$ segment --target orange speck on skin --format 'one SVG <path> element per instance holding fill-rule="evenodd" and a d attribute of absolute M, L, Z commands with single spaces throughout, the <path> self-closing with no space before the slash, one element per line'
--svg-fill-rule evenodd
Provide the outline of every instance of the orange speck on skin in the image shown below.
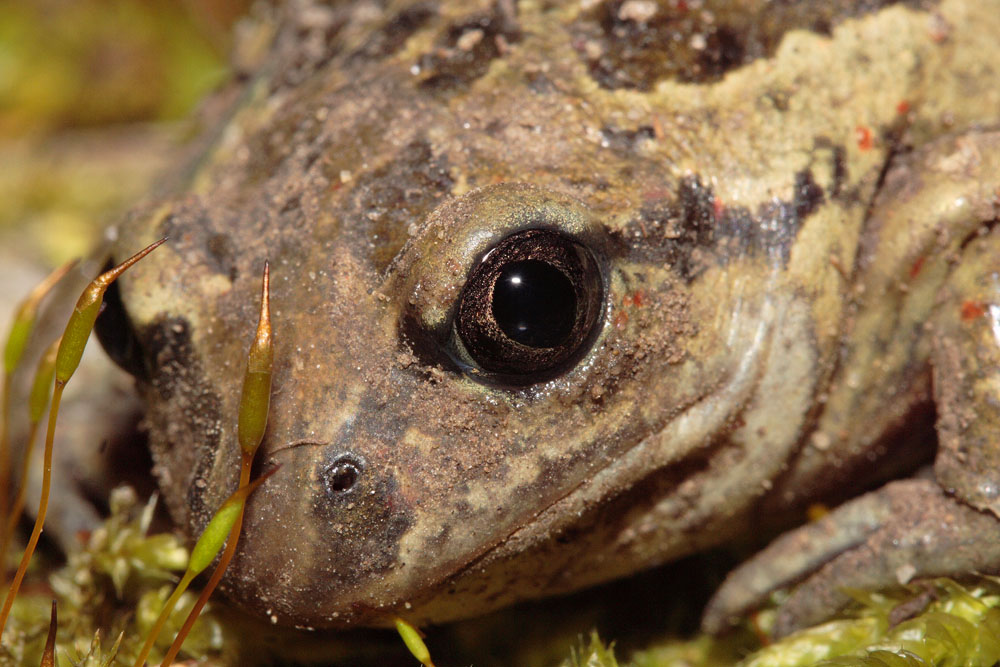
<path fill-rule="evenodd" d="M 971 321 L 985 315 L 986 311 L 985 305 L 979 302 L 968 300 L 961 305 L 961 316 L 964 321 Z"/>
<path fill-rule="evenodd" d="M 749 619 L 752 630 L 762 647 L 763 646 L 767 646 L 771 644 L 771 638 L 764 629 L 760 621 L 760 612 L 755 612 L 750 615 Z"/>
<path fill-rule="evenodd" d="M 902 100 L 896 105 L 896 110 L 897 114 L 901 115 L 905 115 L 910 111 L 911 107 L 910 102 L 906 100 Z"/>
<path fill-rule="evenodd" d="M 807 517 L 809 521 L 816 521 L 826 516 L 830 513 L 829 507 L 821 503 L 813 503 L 807 507 Z"/>
<path fill-rule="evenodd" d="M 655 188 L 644 191 L 642 195 L 644 202 L 655 202 L 670 197 L 670 191 L 662 188 Z"/>
<path fill-rule="evenodd" d="M 658 140 L 662 140 L 665 138 L 666 134 L 662 124 L 661 120 L 658 115 L 654 114 L 652 116 L 652 125 L 654 133 L 654 137 Z"/>
<path fill-rule="evenodd" d="M 873 147 L 874 143 L 873 135 L 871 129 L 866 126 L 858 125 L 855 129 L 855 134 L 858 146 L 860 150 L 865 151 L 869 150 Z"/>
<path fill-rule="evenodd" d="M 909 278 L 912 279 L 916 278 L 920 273 L 923 267 L 926 260 L 926 256 L 919 256 L 913 263 L 910 268 L 909 273 Z"/>
<path fill-rule="evenodd" d="M 628 314 L 624 311 L 618 311 L 615 316 L 613 323 L 616 329 L 622 329 L 628 321 Z"/>
<path fill-rule="evenodd" d="M 724 203 L 722 201 L 718 196 L 713 199 L 713 214 L 716 220 L 720 219 L 725 209 Z"/>
<path fill-rule="evenodd" d="M 936 21 L 929 33 L 930 39 L 936 44 L 942 44 L 947 38 L 949 32 L 946 25 L 939 21 Z"/>
<path fill-rule="evenodd" d="M 846 282 L 850 280 L 850 276 L 848 272 L 845 268 L 839 257 L 831 253 L 830 259 L 830 263 Z"/>
<path fill-rule="evenodd" d="M 623 298 L 622 301 L 623 306 L 632 306 L 639 307 L 643 306 L 643 297 L 642 292 L 638 290 L 630 294 L 626 294 Z"/>

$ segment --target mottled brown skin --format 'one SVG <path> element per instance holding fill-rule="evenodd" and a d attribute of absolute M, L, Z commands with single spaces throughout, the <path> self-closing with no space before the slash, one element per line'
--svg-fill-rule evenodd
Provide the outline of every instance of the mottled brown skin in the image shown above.
<path fill-rule="evenodd" d="M 293 4 L 267 61 L 177 192 L 138 211 L 120 228 L 116 258 L 166 234 L 171 241 L 121 281 L 121 295 L 143 355 L 137 366 L 159 483 L 173 517 L 194 536 L 237 482 L 235 411 L 263 261 L 270 259 L 276 361 L 271 415 L 259 466 L 283 465 L 250 501 L 241 547 L 226 580 L 228 595 L 278 624 L 317 627 L 388 624 L 399 613 L 417 624 L 450 621 L 521 600 L 579 588 L 680 557 L 794 515 L 804 506 L 918 464 L 929 448 L 886 452 L 884 441 L 933 399 L 939 412 L 936 479 L 901 482 L 856 500 L 876 506 L 917 497 L 909 513 L 874 512 L 858 523 L 847 509 L 788 536 L 796 544 L 742 567 L 719 593 L 705 619 L 712 630 L 761 601 L 769 590 L 819 570 L 806 584 L 832 596 L 858 572 L 866 544 L 870 562 L 914 562 L 915 574 L 949 571 L 947 557 L 915 559 L 875 537 L 923 529 L 948 512 L 969 518 L 969 537 L 997 536 L 1000 306 L 997 188 L 1000 183 L 1000 62 L 1000 4 L 995 0 L 805 2 L 771 11 L 773 3 L 499 2 Z M 601 267 L 606 295 L 597 339 L 555 377 L 513 386 L 462 368 L 445 352 L 459 295 L 477 259 L 507 234 L 534 226 L 561 230 L 591 248 Z M 813 595 L 788 606 L 788 627 L 822 615 Z M 997 549 L 980 545 L 953 569 L 997 566 Z M 346 460 L 361 471 L 350 491 L 337 491 L 331 477 Z M 820 576 L 840 558 L 856 558 L 833 579 Z"/>

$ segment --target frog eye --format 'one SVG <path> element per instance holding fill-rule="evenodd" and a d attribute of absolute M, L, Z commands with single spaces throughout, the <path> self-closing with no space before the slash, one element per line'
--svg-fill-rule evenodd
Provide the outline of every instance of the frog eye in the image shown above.
<path fill-rule="evenodd" d="M 467 358 L 482 371 L 503 376 L 503 380 L 521 384 L 536 382 L 578 360 L 593 341 L 602 310 L 604 287 L 598 263 L 589 249 L 566 235 L 549 229 L 531 229 L 509 235 L 485 253 L 471 272 L 461 293 L 455 315 L 454 330 L 459 340 L 459 356 Z"/>
<path fill-rule="evenodd" d="M 106 292 L 100 313 L 95 324 L 95 332 L 100 343 L 110 358 L 120 367 L 138 379 L 144 379 L 148 377 L 142 348 L 130 318 L 123 303 L 117 281 L 112 283 Z M 115 262 L 109 261 L 107 268 L 113 266 Z"/>

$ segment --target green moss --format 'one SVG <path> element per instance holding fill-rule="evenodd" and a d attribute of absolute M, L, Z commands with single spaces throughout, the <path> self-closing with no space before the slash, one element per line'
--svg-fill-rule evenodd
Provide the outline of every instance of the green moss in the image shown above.
<path fill-rule="evenodd" d="M 177 572 L 186 567 L 188 552 L 178 537 L 170 533 L 147 534 L 153 516 L 155 498 L 142 505 L 129 487 L 114 490 L 110 496 L 111 515 L 61 567 L 35 573 L 16 601 L 0 653 L 0 666 L 38 664 L 47 629 L 50 600 L 54 597 L 58 603 L 60 623 L 57 644 L 58 665 L 102 665 L 117 655 L 119 664 L 126 664 L 136 653 L 165 598 L 173 587 Z M 199 620 L 185 645 L 185 654 L 203 664 L 237 664 L 223 656 L 235 656 L 238 641 L 209 610 Z M 162 655 L 193 604 L 196 597 L 189 595 L 182 599 L 155 650 Z"/>
<path fill-rule="evenodd" d="M 112 123 L 169 119 L 184 115 L 224 74 L 225 44 L 214 45 L 197 28 L 192 15 L 175 2 L 152 1 L 144 2 L 97 0 L 79 0 L 50 3 L 0 0 L 0 137 L 48 130 L 57 127 L 106 125 Z"/>
<path fill-rule="evenodd" d="M 579 647 L 573 649 L 570 656 L 560 664 L 560 667 L 619 667 L 620 663 L 616 659 L 611 645 L 606 645 L 601 641 L 596 632 L 592 632 L 587 642 L 582 641 Z"/>
<path fill-rule="evenodd" d="M 737 631 L 722 639 L 701 635 L 686 639 L 665 639 L 628 656 L 618 657 L 613 644 L 605 643 L 594 632 L 557 663 L 561 667 L 721 667 L 797 667 L 806 665 L 868 667 L 991 665 L 1000 660 L 1000 579 L 981 577 L 968 586 L 944 578 L 916 584 L 890 593 L 853 592 L 857 605 L 840 619 L 823 623 L 761 648 L 759 639 L 773 620 L 774 609 L 762 611 Z M 49 602 L 53 595 L 59 603 L 60 617 L 57 654 L 60 665 L 130 664 L 189 555 L 177 536 L 167 533 L 148 535 L 155 499 L 142 505 L 130 489 L 121 487 L 111 494 L 111 515 L 61 567 L 37 567 L 24 594 L 17 600 L 0 659 L 0 666 L 38 664 L 48 625 Z M 245 665 L 249 641 L 209 606 L 188 640 L 183 654 L 200 665 Z M 195 599 L 189 593 L 178 606 L 151 658 L 158 661 Z M 890 614 L 899 615 L 903 602 L 915 612 L 912 617 L 890 627 Z M 449 647 L 430 646 L 432 655 Z"/>
<path fill-rule="evenodd" d="M 703 635 L 687 640 L 669 640 L 634 654 L 627 662 L 617 662 L 612 649 L 593 636 L 570 656 L 561 667 L 673 667 L 715 667 L 721 665 L 736 665 L 740 667 L 880 667 L 993 665 L 1000 661 L 1000 580 L 981 576 L 973 585 L 963 585 L 945 578 L 919 583 L 891 593 L 853 592 L 858 604 L 843 618 L 812 627 L 762 648 L 758 647 L 748 625 L 729 638 L 717 639 Z M 922 601 L 927 604 L 911 618 L 890 627 L 890 614 L 904 602 L 919 607 Z M 775 611 L 766 610 L 754 618 L 759 627 L 767 627 Z"/>
<path fill-rule="evenodd" d="M 230 37 L 227 26 L 250 0 L 202 0 L 185 4 L 170 0 L 0 0 L 0 242 L 20 255 L 44 259 L 52 265 L 91 251 L 98 231 L 116 213 L 148 191 L 155 176 L 170 162 L 179 131 L 157 121 L 174 121 L 184 117 L 208 91 L 226 78 Z"/>

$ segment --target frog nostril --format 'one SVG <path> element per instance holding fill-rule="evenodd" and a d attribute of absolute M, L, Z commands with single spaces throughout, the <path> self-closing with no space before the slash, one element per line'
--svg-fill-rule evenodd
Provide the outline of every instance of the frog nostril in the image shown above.
<path fill-rule="evenodd" d="M 328 490 L 333 495 L 341 495 L 350 491 L 355 485 L 363 470 L 363 463 L 355 457 L 349 454 L 340 456 L 325 469 L 325 479 Z"/>

